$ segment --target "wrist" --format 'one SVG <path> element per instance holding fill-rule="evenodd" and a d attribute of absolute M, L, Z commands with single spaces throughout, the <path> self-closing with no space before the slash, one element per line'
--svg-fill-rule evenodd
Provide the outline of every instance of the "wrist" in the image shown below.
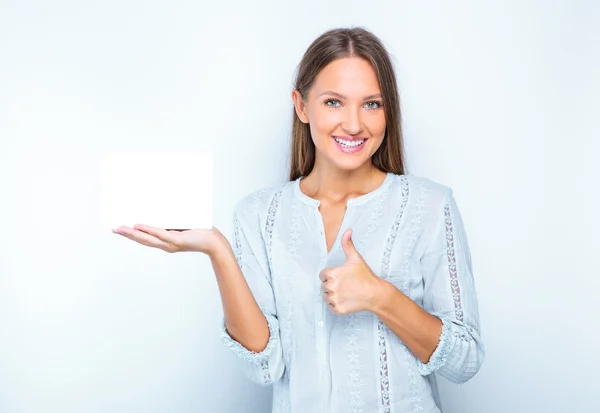
<path fill-rule="evenodd" d="M 381 278 L 376 276 L 373 288 L 372 298 L 369 311 L 380 317 L 391 307 L 391 302 L 393 302 L 395 294 L 399 293 L 399 290 L 391 283 Z"/>
<path fill-rule="evenodd" d="M 210 243 L 211 247 L 206 253 L 211 260 L 216 260 L 225 255 L 231 252 L 231 246 L 228 240 L 217 228 L 213 227 L 211 233 L 212 239 Z"/>

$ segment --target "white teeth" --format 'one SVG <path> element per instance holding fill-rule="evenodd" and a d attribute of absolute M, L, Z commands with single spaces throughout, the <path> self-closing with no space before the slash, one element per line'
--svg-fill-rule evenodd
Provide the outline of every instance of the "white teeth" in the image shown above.
<path fill-rule="evenodd" d="M 345 146 L 352 147 L 360 146 L 360 145 L 364 143 L 365 140 L 351 141 L 344 140 L 336 137 L 333 138 L 339 143 Z"/>

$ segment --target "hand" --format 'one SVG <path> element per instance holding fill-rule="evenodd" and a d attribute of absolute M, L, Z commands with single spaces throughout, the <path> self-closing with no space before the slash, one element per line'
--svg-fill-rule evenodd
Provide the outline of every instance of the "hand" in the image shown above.
<path fill-rule="evenodd" d="M 211 255 L 228 242 L 225 236 L 217 228 L 207 229 L 169 230 L 138 224 L 131 228 L 124 226 L 112 230 L 112 232 L 123 236 L 141 244 L 147 246 L 161 249 L 170 253 L 188 251 L 196 251 Z"/>
<path fill-rule="evenodd" d="M 342 236 L 342 246 L 346 256 L 346 261 L 342 266 L 324 268 L 319 275 L 322 282 L 322 296 L 324 301 L 329 304 L 330 310 L 335 314 L 348 314 L 360 311 L 372 311 L 381 287 L 381 279 L 374 274 L 356 249 L 351 238 L 353 230 L 347 229 Z"/>

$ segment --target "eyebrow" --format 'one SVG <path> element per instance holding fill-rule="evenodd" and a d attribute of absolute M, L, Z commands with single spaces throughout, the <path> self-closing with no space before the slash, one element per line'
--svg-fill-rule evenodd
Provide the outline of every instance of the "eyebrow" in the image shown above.
<path fill-rule="evenodd" d="M 335 96 L 341 99 L 347 99 L 347 97 L 343 95 L 336 92 L 331 91 L 327 90 L 329 91 L 325 91 L 318 96 L 321 96 L 326 94 Z M 383 95 L 379 93 L 377 94 L 370 95 L 365 97 L 364 100 L 367 100 L 377 98 L 381 98 L 382 96 Z"/>

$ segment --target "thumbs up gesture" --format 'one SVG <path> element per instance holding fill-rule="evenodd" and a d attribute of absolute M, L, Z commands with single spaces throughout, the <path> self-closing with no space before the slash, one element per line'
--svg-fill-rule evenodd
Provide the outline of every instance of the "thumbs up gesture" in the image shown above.
<path fill-rule="evenodd" d="M 356 249 L 352 239 L 352 230 L 348 229 L 344 233 L 341 241 L 346 257 L 345 263 L 339 266 L 326 268 L 321 271 L 320 278 L 322 285 L 322 297 L 334 314 L 348 314 L 360 311 L 372 311 L 381 287 L 382 280 L 374 274 Z"/>

